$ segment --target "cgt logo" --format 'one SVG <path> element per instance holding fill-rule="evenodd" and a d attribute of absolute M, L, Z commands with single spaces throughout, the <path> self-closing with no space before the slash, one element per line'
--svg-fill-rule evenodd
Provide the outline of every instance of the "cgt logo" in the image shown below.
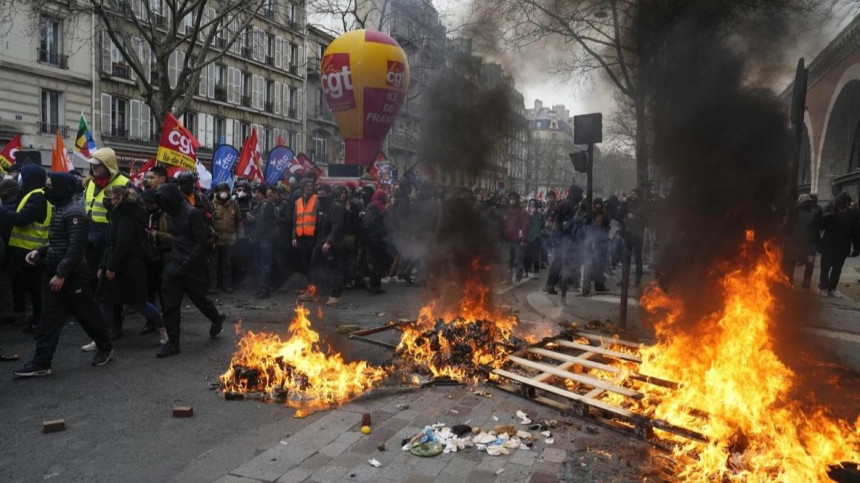
<path fill-rule="evenodd" d="M 336 54 L 330 54 L 324 57 L 322 62 L 321 77 L 322 89 L 325 95 L 334 100 L 340 100 L 344 95 L 346 91 L 352 91 L 353 89 L 351 74 L 349 67 L 349 53 L 338 53 Z"/>
<path fill-rule="evenodd" d="M 387 60 L 387 65 L 386 84 L 391 87 L 402 88 L 403 84 L 405 67 L 403 63 L 397 61 Z"/>
<path fill-rule="evenodd" d="M 194 155 L 194 151 L 193 146 L 189 138 L 181 132 L 180 128 L 176 128 L 168 134 L 168 142 L 181 153 L 187 155 Z"/>

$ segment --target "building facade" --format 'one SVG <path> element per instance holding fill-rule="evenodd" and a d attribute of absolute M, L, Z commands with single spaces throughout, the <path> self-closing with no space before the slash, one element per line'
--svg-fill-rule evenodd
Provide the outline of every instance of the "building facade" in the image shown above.
<path fill-rule="evenodd" d="M 344 144 L 338 127 L 334 119 L 333 114 L 326 101 L 322 91 L 320 73 L 321 63 L 325 50 L 334 39 L 334 35 L 316 26 L 309 26 L 307 34 L 307 85 L 305 90 L 307 111 L 306 109 L 307 128 L 305 132 L 305 139 L 306 153 L 320 168 L 325 169 L 331 163 L 344 163 Z"/>
<path fill-rule="evenodd" d="M 555 190 L 560 193 L 574 183 L 584 187 L 586 182 L 585 175 L 574 170 L 568 154 L 582 150 L 574 144 L 572 119 L 569 112 L 563 104 L 545 107 L 542 101 L 535 100 L 533 108 L 525 111 L 531 133 L 528 151 L 528 167 L 525 179 L 525 192 L 531 196 L 540 197 L 550 190 Z"/>
<path fill-rule="evenodd" d="M 91 38 L 92 24 L 91 17 L 75 15 L 69 8 L 70 2 L 66 1 L 46 2 L 11 2 L 6 8 L 11 8 L 12 20 L 3 28 L 8 28 L 6 35 L 0 39 L 3 43 L 0 60 L 0 145 L 5 145 L 15 134 L 21 134 L 23 148 L 40 151 L 43 165 L 50 165 L 50 153 L 55 140 L 55 134 L 58 130 L 68 149 L 72 149 L 79 119 L 83 112 L 90 120 L 95 112 Z"/>

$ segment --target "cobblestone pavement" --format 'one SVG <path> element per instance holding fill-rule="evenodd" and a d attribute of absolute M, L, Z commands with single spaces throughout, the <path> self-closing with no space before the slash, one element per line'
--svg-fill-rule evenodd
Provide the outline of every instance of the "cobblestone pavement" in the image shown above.
<path fill-rule="evenodd" d="M 320 418 L 234 469 L 218 481 L 222 483 L 255 482 L 331 482 L 335 481 L 410 482 L 531 482 L 642 481 L 644 467 L 648 467 L 650 445 L 579 419 L 562 418 L 558 412 L 494 388 L 481 388 L 492 394 L 490 398 L 474 394 L 470 389 L 461 386 L 417 389 L 408 393 L 355 402 L 327 412 Z M 487 430 L 507 424 L 523 429 L 515 415 L 518 410 L 526 412 L 532 420 L 557 419 L 561 424 L 551 432 L 555 444 L 549 445 L 534 430 L 537 440 L 531 449 L 510 450 L 510 455 L 490 456 L 473 448 L 427 458 L 423 458 L 401 450 L 403 439 L 411 438 L 426 426 L 439 422 L 452 426 L 464 423 Z M 360 421 L 364 412 L 371 413 L 372 433 L 366 436 L 360 432 Z M 381 467 L 375 468 L 367 462 L 371 459 L 379 460 Z"/>

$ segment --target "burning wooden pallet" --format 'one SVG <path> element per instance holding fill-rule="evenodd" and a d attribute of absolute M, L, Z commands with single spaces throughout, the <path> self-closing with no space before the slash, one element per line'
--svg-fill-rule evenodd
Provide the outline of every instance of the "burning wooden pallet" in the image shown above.
<path fill-rule="evenodd" d="M 678 386 L 673 382 L 643 375 L 629 368 L 642 362 L 637 353 L 640 344 L 579 331 L 567 331 L 558 336 L 545 339 L 538 344 L 512 353 L 507 359 L 506 369 L 484 368 L 491 381 L 501 389 L 576 416 L 590 418 L 616 429 L 622 430 L 652 443 L 660 444 L 654 436 L 654 429 L 670 432 L 690 439 L 707 442 L 705 435 L 639 413 L 632 409 L 635 405 L 625 403 L 643 399 L 645 394 L 633 388 L 632 381 L 664 387 L 673 389 Z M 601 378 L 594 376 L 600 372 L 607 376 Z M 551 365 L 550 360 L 559 362 Z M 618 362 L 627 367 L 619 367 Z"/>

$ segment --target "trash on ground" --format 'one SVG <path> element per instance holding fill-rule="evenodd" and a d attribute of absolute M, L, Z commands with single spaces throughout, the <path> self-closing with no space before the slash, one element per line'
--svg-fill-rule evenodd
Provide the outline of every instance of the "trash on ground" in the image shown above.
<path fill-rule="evenodd" d="M 532 422 L 528 417 L 523 411 L 517 411 L 516 413 L 516 417 L 520 419 L 520 424 L 524 425 L 528 425 L 532 423 Z"/>
<path fill-rule="evenodd" d="M 346 334 L 360 330 L 361 330 L 361 327 L 357 325 L 353 325 L 349 324 L 351 325 L 339 325 L 335 331 L 339 334 Z"/>
<path fill-rule="evenodd" d="M 548 445 L 553 445 L 554 443 L 554 439 L 552 438 L 549 438 L 545 439 L 544 443 Z"/>
<path fill-rule="evenodd" d="M 400 403 L 396 405 L 395 408 L 399 410 L 404 410 L 409 409 L 410 405 L 411 404 L 405 403 Z"/>
<path fill-rule="evenodd" d="M 382 465 L 378 460 L 374 459 L 371 459 L 367 462 L 372 466 L 378 468 L 382 466 Z"/>
<path fill-rule="evenodd" d="M 540 434 L 546 438 L 548 438 L 552 435 L 550 431 L 542 431 Z"/>

